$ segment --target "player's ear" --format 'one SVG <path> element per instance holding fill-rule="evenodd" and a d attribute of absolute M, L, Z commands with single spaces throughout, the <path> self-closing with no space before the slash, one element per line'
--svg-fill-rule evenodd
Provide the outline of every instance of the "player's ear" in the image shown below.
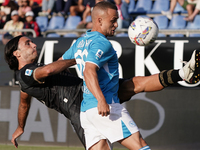
<path fill-rule="evenodd" d="M 101 27 L 102 23 L 102 18 L 98 18 L 98 22 L 100 25 Z"/>
<path fill-rule="evenodd" d="M 13 52 L 13 55 L 18 58 L 19 56 L 20 58 L 20 55 L 19 50 L 17 50 Z"/>

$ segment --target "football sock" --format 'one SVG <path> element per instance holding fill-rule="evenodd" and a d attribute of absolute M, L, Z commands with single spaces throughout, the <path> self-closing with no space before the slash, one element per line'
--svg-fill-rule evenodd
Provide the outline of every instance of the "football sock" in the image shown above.
<path fill-rule="evenodd" d="M 151 150 L 149 146 L 147 146 L 149 145 L 145 146 L 139 149 L 140 150 Z"/>
<path fill-rule="evenodd" d="M 179 70 L 175 70 L 171 69 L 173 70 L 165 70 L 159 73 L 159 77 L 160 83 L 164 86 L 162 87 L 166 87 L 175 83 L 179 81 L 182 81 L 183 80 L 180 75 L 179 72 Z"/>

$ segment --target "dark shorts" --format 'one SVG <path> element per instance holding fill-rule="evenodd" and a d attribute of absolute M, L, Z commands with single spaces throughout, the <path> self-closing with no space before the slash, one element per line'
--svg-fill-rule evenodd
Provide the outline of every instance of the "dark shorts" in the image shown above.
<path fill-rule="evenodd" d="M 182 6 L 186 11 L 187 9 L 186 10 L 187 5 L 191 4 L 192 3 L 188 3 L 188 1 L 184 1 L 184 4 Z M 192 5 L 196 6 L 197 5 L 193 4 Z"/>
<path fill-rule="evenodd" d="M 120 79 L 119 80 L 119 87 L 125 80 L 129 80 L 127 79 L 122 78 Z"/>
<path fill-rule="evenodd" d="M 81 104 L 83 97 L 83 93 L 81 89 L 80 90 L 77 95 L 75 99 L 72 101 L 74 102 L 69 104 L 71 105 L 66 104 L 62 101 L 61 100 L 60 105 L 63 107 L 60 107 L 60 110 L 63 115 L 71 121 L 70 123 L 71 123 L 75 131 L 78 136 L 78 137 L 85 148 L 85 142 L 84 131 L 82 127 L 81 128 L 80 117 L 80 110 Z"/>

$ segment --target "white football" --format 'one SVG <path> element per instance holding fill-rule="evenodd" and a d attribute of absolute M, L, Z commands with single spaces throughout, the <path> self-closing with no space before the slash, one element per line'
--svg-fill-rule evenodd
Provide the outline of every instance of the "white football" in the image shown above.
<path fill-rule="evenodd" d="M 129 38 L 131 41 L 133 43 L 140 46 L 144 46 L 152 43 L 156 40 L 159 30 L 157 25 L 152 19 L 145 17 L 139 17 L 133 21 L 130 25 L 128 29 L 128 34 Z"/>

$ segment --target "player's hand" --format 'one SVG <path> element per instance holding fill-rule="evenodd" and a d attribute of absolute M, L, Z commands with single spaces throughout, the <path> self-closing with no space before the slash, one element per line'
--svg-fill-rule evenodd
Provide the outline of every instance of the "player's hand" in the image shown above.
<path fill-rule="evenodd" d="M 99 101 L 98 103 L 98 107 L 97 105 L 99 116 L 100 114 L 103 118 L 103 116 L 108 116 L 110 114 L 110 110 L 109 105 L 105 102 L 107 101 Z"/>
<path fill-rule="evenodd" d="M 18 127 L 15 131 L 12 136 L 12 140 L 11 141 L 16 148 L 18 148 L 18 144 L 16 140 L 17 138 L 23 134 L 23 129 Z"/>

